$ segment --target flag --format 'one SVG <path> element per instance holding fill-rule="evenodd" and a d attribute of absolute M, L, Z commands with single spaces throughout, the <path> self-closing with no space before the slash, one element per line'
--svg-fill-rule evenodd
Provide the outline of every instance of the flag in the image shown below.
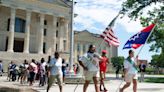
<path fill-rule="evenodd" d="M 150 24 L 152 25 L 148 26 L 141 31 L 136 34 L 129 39 L 124 46 L 123 49 L 133 48 L 136 49 L 140 47 L 141 45 L 145 44 L 145 43 L 148 38 L 148 37 L 152 30 L 155 26 L 155 24 Z"/>
<path fill-rule="evenodd" d="M 120 13 L 110 22 L 110 23 L 105 30 L 100 36 L 101 37 L 110 45 L 112 45 L 118 47 L 120 43 L 119 43 L 118 39 L 115 35 L 112 29 L 113 25 L 114 27 L 115 22 L 118 17 Z"/>

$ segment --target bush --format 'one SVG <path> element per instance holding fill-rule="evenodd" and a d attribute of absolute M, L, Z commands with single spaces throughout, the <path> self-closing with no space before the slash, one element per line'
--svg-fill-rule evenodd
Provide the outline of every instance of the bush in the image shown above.
<path fill-rule="evenodd" d="M 146 68 L 146 73 L 149 74 L 154 74 L 155 73 L 155 69 L 150 67 Z"/>

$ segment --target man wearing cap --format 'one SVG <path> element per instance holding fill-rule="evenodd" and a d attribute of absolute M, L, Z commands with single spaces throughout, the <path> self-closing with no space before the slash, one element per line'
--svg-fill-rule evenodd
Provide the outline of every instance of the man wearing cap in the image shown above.
<path fill-rule="evenodd" d="M 96 92 L 100 92 L 100 90 L 98 86 L 98 82 L 99 70 L 99 61 L 101 60 L 101 56 L 99 54 L 95 53 L 96 49 L 95 51 L 95 47 L 94 45 L 90 45 L 87 53 L 83 55 L 83 56 L 79 58 L 79 64 L 83 67 L 84 71 L 85 81 L 83 88 L 83 92 L 86 92 L 88 86 L 91 80 L 93 80 L 95 87 Z"/>
<path fill-rule="evenodd" d="M 107 51 L 106 50 L 102 50 L 102 58 L 100 64 L 99 62 L 100 71 L 100 91 L 105 90 L 103 91 L 107 91 L 107 90 L 104 84 L 105 75 L 106 73 L 107 65 L 109 62 L 107 57 L 106 56 Z M 103 86 L 103 90 L 101 87 L 101 86 Z"/>

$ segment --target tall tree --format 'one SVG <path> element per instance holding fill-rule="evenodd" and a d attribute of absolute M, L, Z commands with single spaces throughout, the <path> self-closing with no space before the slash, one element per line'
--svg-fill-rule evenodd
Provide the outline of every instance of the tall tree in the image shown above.
<path fill-rule="evenodd" d="M 159 59 L 163 58 L 164 48 L 164 1 L 162 0 L 129 0 L 125 1 L 122 5 L 122 12 L 123 10 L 124 14 L 128 14 L 129 17 L 133 20 L 137 19 L 138 17 L 141 21 L 141 23 L 143 26 L 147 26 L 151 24 L 151 23 L 155 23 L 157 24 L 155 29 L 151 36 L 150 37 L 148 41 L 148 43 L 151 43 L 150 51 L 152 51 L 161 52 L 161 53 L 158 58 Z M 145 12 L 147 9 L 147 13 L 145 17 Z M 151 8 L 154 7 L 153 9 Z"/>

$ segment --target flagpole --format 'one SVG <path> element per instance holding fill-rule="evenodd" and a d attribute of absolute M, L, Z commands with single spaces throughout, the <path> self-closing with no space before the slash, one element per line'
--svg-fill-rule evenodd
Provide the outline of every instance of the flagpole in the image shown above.
<path fill-rule="evenodd" d="M 155 27 L 156 27 L 156 23 L 155 25 L 147 38 L 145 42 L 146 44 L 147 42 L 153 32 Z M 139 51 L 137 55 L 138 56 L 145 45 L 145 44 L 144 44 Z"/>
<path fill-rule="evenodd" d="M 74 0 L 72 0 L 71 13 L 71 26 L 70 39 L 70 56 L 69 61 L 70 67 L 69 65 L 70 69 L 70 72 L 73 72 L 73 68 L 74 58 L 74 32 L 73 28 L 74 24 L 73 17 L 74 19 Z"/>
<path fill-rule="evenodd" d="M 104 39 L 103 39 L 100 44 L 98 48 L 99 50 L 101 46 L 104 42 Z"/>

